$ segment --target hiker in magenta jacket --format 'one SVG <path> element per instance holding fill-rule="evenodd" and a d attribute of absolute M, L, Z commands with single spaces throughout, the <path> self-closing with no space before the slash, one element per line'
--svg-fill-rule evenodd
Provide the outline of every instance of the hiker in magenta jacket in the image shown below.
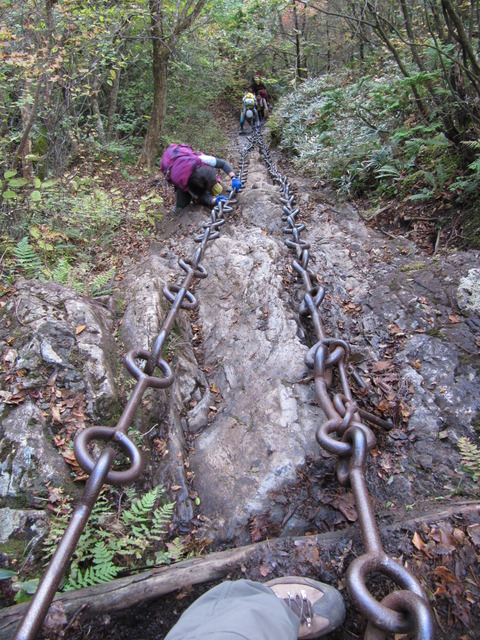
<path fill-rule="evenodd" d="M 232 180 L 232 189 L 238 191 L 243 184 L 236 178 L 235 173 L 227 161 L 213 156 L 201 153 L 196 153 L 189 147 L 185 145 L 170 145 L 162 157 L 162 170 L 166 176 L 168 181 L 174 185 L 176 192 L 176 210 L 182 209 L 193 201 L 209 207 L 213 207 L 218 204 L 220 200 L 227 200 L 222 194 L 222 186 L 217 177 L 216 168 L 222 169 Z"/>

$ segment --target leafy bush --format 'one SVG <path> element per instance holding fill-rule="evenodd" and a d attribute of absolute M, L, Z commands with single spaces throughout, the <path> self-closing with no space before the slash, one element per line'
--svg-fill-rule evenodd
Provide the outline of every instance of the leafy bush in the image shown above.
<path fill-rule="evenodd" d="M 413 85 L 420 92 L 436 81 L 436 72 L 419 73 L 406 79 L 397 75 L 395 70 L 386 66 L 381 73 L 352 80 L 346 71 L 306 81 L 293 96 L 283 96 L 268 124 L 271 139 L 282 149 L 289 152 L 296 167 L 308 175 L 331 180 L 340 194 L 349 197 L 366 192 L 377 192 L 380 196 L 395 197 L 407 201 L 432 202 L 436 199 L 445 197 L 446 190 L 454 194 L 458 204 L 473 199 L 480 185 L 480 154 L 464 171 L 459 151 L 444 135 L 442 122 L 434 118 L 429 122 L 419 122 L 412 107 L 411 90 Z M 473 140 L 469 145 L 471 153 L 478 152 L 480 144 Z"/>
<path fill-rule="evenodd" d="M 40 185 L 41 197 L 32 202 L 30 195 L 33 185 L 23 183 L 15 187 L 18 192 L 15 202 L 30 202 L 30 215 L 19 217 L 14 228 L 10 228 L 2 239 L 3 247 L 2 252 L 8 267 L 3 273 L 3 277 L 11 277 L 12 272 L 43 281 L 54 281 L 71 287 L 80 292 L 95 296 L 111 292 L 111 283 L 115 274 L 114 266 L 106 261 L 101 264 L 102 272 L 92 273 L 97 261 L 97 256 L 105 251 L 113 240 L 119 227 L 128 219 L 147 233 L 149 229 L 154 229 L 158 206 L 163 200 L 154 188 L 148 193 L 127 202 L 118 186 L 108 189 L 100 186 L 104 178 L 86 176 L 81 178 L 66 174 L 62 181 L 49 181 L 44 189 Z"/>

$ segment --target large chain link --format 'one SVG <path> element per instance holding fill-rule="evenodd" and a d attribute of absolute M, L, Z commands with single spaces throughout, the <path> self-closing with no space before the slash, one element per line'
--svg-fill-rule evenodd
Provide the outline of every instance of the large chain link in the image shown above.
<path fill-rule="evenodd" d="M 309 268 L 309 243 L 299 237 L 306 227 L 297 221 L 299 210 L 287 178 L 279 173 L 260 132 L 256 130 L 252 137 L 259 147 L 271 178 L 280 185 L 280 197 L 283 207 L 286 239 L 285 244 L 296 254 L 292 266 L 304 283 L 305 293 L 300 306 L 300 315 L 311 319 L 317 341 L 309 350 L 305 359 L 307 366 L 313 370 L 316 395 L 327 420 L 317 429 L 316 438 L 320 446 L 337 457 L 337 478 L 341 485 L 352 489 L 366 552 L 352 562 L 347 572 L 347 586 L 352 600 L 369 622 L 364 636 L 366 640 L 379 640 L 389 633 L 414 633 L 418 639 L 431 640 L 435 635 L 433 615 L 427 599 L 419 582 L 409 571 L 386 554 L 382 546 L 366 482 L 365 469 L 368 453 L 375 445 L 375 435 L 362 419 L 387 429 L 393 428 L 389 422 L 358 408 L 354 401 L 348 380 L 348 373 L 355 373 L 349 362 L 351 348 L 344 339 L 327 337 L 319 309 L 325 297 L 325 288 L 311 285 L 315 275 Z M 368 590 L 367 581 L 375 574 L 381 574 L 391 580 L 402 589 L 391 593 L 379 603 Z M 330 397 L 334 369 L 337 374 L 342 391 Z"/>

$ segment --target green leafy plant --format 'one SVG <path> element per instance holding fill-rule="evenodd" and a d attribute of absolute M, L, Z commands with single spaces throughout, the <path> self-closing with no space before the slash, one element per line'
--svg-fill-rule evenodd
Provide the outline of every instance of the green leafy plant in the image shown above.
<path fill-rule="evenodd" d="M 42 263 L 38 255 L 29 243 L 28 237 L 23 237 L 17 244 L 13 251 L 13 256 L 14 256 L 17 268 L 24 270 L 27 276 L 31 277 L 41 270 L 42 267 Z"/>
<path fill-rule="evenodd" d="M 40 580 L 37 578 L 21 581 L 14 578 L 12 581 L 12 587 L 16 593 L 15 598 L 15 602 L 18 604 L 29 601 L 36 591 Z"/>
<path fill-rule="evenodd" d="M 109 500 L 103 495 L 97 501 L 72 557 L 71 565 L 63 586 L 63 590 L 70 590 L 107 582 L 115 578 L 121 570 L 134 570 L 139 560 L 146 564 L 161 563 L 170 562 L 182 552 L 175 548 L 175 555 L 171 553 L 163 546 L 173 514 L 174 503 L 158 503 L 163 490 L 162 486 L 158 486 L 138 498 L 134 489 L 129 489 L 125 492 L 126 500 L 122 509 L 113 512 Z M 70 500 L 65 500 L 52 520 L 49 533 L 43 545 L 46 559 L 51 558 L 67 527 L 72 511 Z"/>
<path fill-rule="evenodd" d="M 114 579 L 117 575 L 121 568 L 113 563 L 113 559 L 115 555 L 115 550 L 107 547 L 103 540 L 94 544 L 91 554 L 83 559 L 84 563 L 89 559 L 92 563 L 82 571 L 79 565 L 72 566 L 65 587 L 66 591 L 95 585 L 108 582 Z"/>
<path fill-rule="evenodd" d="M 90 285 L 90 291 L 92 297 L 98 297 L 112 293 L 113 289 L 107 285 L 113 280 L 116 270 L 112 268 L 107 271 L 99 275 L 94 279 Z"/>
<path fill-rule="evenodd" d="M 478 481 L 480 477 L 480 448 L 467 437 L 460 437 L 457 444 L 461 455 L 461 467 L 474 481 Z"/>

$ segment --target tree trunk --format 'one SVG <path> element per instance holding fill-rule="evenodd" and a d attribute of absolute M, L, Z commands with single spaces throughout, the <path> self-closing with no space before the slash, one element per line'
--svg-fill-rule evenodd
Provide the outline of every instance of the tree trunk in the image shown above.
<path fill-rule="evenodd" d="M 152 111 L 140 158 L 140 163 L 144 163 L 151 172 L 154 169 L 155 159 L 159 150 L 161 137 L 166 114 L 167 102 L 167 72 L 169 56 L 168 49 L 161 52 L 154 53 L 153 64 L 153 106 Z M 159 48 L 154 39 L 154 50 Z"/>
<path fill-rule="evenodd" d="M 170 57 L 175 50 L 179 38 L 188 28 L 192 26 L 206 4 L 206 0 L 188 0 L 183 3 L 177 1 L 174 15 L 170 14 L 171 26 L 169 26 L 166 17 L 167 7 L 162 0 L 150 0 L 151 29 L 152 37 L 153 102 L 152 112 L 143 146 L 139 160 L 139 164 L 145 164 L 150 171 L 154 170 L 155 159 L 158 152 L 165 119 L 167 104 L 167 78 L 168 64 Z"/>
<path fill-rule="evenodd" d="M 32 105 L 29 111 L 26 106 L 22 111 L 22 121 L 24 121 L 24 130 L 21 139 L 14 156 L 13 164 L 13 168 L 17 167 L 21 158 L 23 162 L 23 170 L 24 174 L 31 174 L 31 163 L 27 166 L 25 157 L 30 151 L 30 147 L 31 143 L 30 138 L 30 133 L 34 123 L 38 108 L 41 88 L 43 84 L 43 77 L 39 76 L 38 78 Z M 25 88 L 25 97 L 28 92 L 28 83 Z M 31 175 L 26 175 L 28 179 Z"/>
<path fill-rule="evenodd" d="M 403 15 L 411 52 L 413 59 L 420 71 L 424 71 L 424 66 L 423 61 L 419 55 L 418 48 L 415 41 L 415 37 L 413 32 L 413 28 L 410 14 L 406 0 L 400 0 Z"/>
<path fill-rule="evenodd" d="M 444 12 L 450 19 L 455 27 L 457 40 L 460 44 L 466 57 L 470 63 L 474 74 L 478 81 L 480 79 L 480 66 L 467 33 L 460 15 L 458 14 L 450 0 L 442 0 L 442 5 L 444 8 Z"/>
<path fill-rule="evenodd" d="M 120 83 L 120 79 L 121 69 L 116 67 L 115 71 L 115 75 L 110 96 L 109 106 L 108 111 L 108 115 L 106 135 L 107 142 L 111 142 L 113 137 L 114 118 L 115 116 L 117 106 Z"/>
<path fill-rule="evenodd" d="M 98 100 L 98 95 L 100 88 L 98 73 L 98 69 L 95 67 L 94 73 L 93 84 L 92 107 L 94 113 L 96 118 L 98 138 L 101 145 L 105 147 L 106 139 L 103 122 Z"/>
<path fill-rule="evenodd" d="M 406 66 L 401 58 L 397 49 L 383 27 L 381 19 L 377 13 L 376 7 L 368 3 L 368 8 L 375 22 L 375 28 L 380 37 L 392 54 L 398 66 L 404 77 L 409 78 L 410 75 Z M 416 87 L 412 84 L 412 92 L 414 96 L 415 102 L 422 116 L 427 117 L 428 115 L 428 110 L 423 101 Z"/>
<path fill-rule="evenodd" d="M 303 78 L 302 61 L 302 57 L 300 35 L 300 29 L 296 4 L 296 0 L 292 0 L 292 5 L 294 21 L 295 39 L 295 87 L 297 87 L 297 81 L 301 82 Z"/>

